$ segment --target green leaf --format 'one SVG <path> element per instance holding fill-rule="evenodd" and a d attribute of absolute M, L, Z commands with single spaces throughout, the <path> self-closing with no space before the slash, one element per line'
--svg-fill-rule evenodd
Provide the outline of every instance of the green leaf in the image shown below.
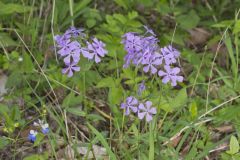
<path fill-rule="evenodd" d="M 212 27 L 219 28 L 224 28 L 228 27 L 234 23 L 234 20 L 226 20 L 222 21 L 219 23 L 212 25 Z"/>
<path fill-rule="evenodd" d="M 135 11 L 130 12 L 128 13 L 128 17 L 130 20 L 134 19 L 138 17 L 138 13 Z"/>
<path fill-rule="evenodd" d="M 183 29 L 189 29 L 193 28 L 197 26 L 200 20 L 199 16 L 197 15 L 195 11 L 191 10 L 188 14 L 178 16 L 176 19 L 176 20 L 180 25 Z"/>
<path fill-rule="evenodd" d="M 8 106 L 1 104 L 0 105 L 0 114 L 8 114 L 9 110 Z"/>
<path fill-rule="evenodd" d="M 36 136 L 36 140 L 34 142 L 34 146 L 38 146 L 42 141 L 44 138 L 44 134 L 40 133 L 39 132 Z"/>
<path fill-rule="evenodd" d="M 85 117 L 86 115 L 86 113 L 78 108 L 68 108 L 66 109 L 67 111 L 68 112 L 81 117 Z"/>
<path fill-rule="evenodd" d="M 112 151 L 110 147 L 105 139 L 102 134 L 95 129 L 92 125 L 88 123 L 88 126 L 92 132 L 96 135 L 96 137 L 106 149 L 106 150 L 109 155 L 111 160 L 117 160 L 116 156 L 115 155 Z"/>
<path fill-rule="evenodd" d="M 237 61 L 237 57 L 235 57 L 234 51 L 234 47 L 233 47 L 231 39 L 229 35 L 230 34 L 227 34 L 227 38 L 225 39 L 225 43 L 230 57 L 231 63 L 231 67 L 233 75 L 236 81 L 238 79 L 237 74 L 238 76 L 238 67 L 236 61 Z"/>
<path fill-rule="evenodd" d="M 34 65 L 33 65 L 31 57 L 26 53 L 23 54 L 22 68 L 23 72 L 30 73 L 32 73 L 34 70 Z"/>
<path fill-rule="evenodd" d="M 167 112 L 172 112 L 173 110 L 173 109 L 170 105 L 166 100 L 166 99 L 163 98 L 160 103 L 159 108 L 162 109 Z"/>
<path fill-rule="evenodd" d="M 32 8 L 31 6 L 25 6 L 17 4 L 11 3 L 5 4 L 1 2 L 0 3 L 1 8 L 0 11 L 0 15 L 7 15 L 15 13 L 22 13 L 30 11 Z"/>
<path fill-rule="evenodd" d="M 79 105 L 82 101 L 82 97 L 81 96 L 77 96 L 72 92 L 68 94 L 64 99 L 63 104 L 62 102 L 62 107 L 67 107 L 65 108 L 70 107 L 71 107 Z"/>
<path fill-rule="evenodd" d="M 112 16 L 123 24 L 125 24 L 127 21 L 127 19 L 125 18 L 126 17 L 121 14 L 115 14 Z"/>
<path fill-rule="evenodd" d="M 31 155 L 29 156 L 24 158 L 23 160 L 45 160 L 41 155 L 33 154 L 35 155 Z"/>
<path fill-rule="evenodd" d="M 4 47 L 17 46 L 17 43 L 6 33 L 0 33 L 0 48 Z"/>
<path fill-rule="evenodd" d="M 19 120 L 21 116 L 21 113 L 18 106 L 13 106 L 11 109 L 11 119 L 15 121 Z"/>
<path fill-rule="evenodd" d="M 189 112 L 191 113 L 191 117 L 194 118 L 198 117 L 197 116 L 197 112 L 198 112 L 197 108 L 197 104 L 194 100 L 189 106 Z"/>
<path fill-rule="evenodd" d="M 186 104 L 188 98 L 187 95 L 186 88 L 184 88 L 180 90 L 175 98 L 171 100 L 170 106 L 175 109 L 180 107 L 184 105 L 185 104 Z"/>
<path fill-rule="evenodd" d="M 78 12 L 87 7 L 87 5 L 93 0 L 82 0 L 78 3 L 74 3 L 74 13 Z"/>
<path fill-rule="evenodd" d="M 233 30 L 233 33 L 236 34 L 240 32 L 240 20 L 237 20 L 235 23 Z"/>
<path fill-rule="evenodd" d="M 128 4 L 129 6 L 128 1 L 129 0 L 114 0 L 117 4 L 125 9 L 128 9 Z"/>
<path fill-rule="evenodd" d="M 23 80 L 22 74 L 20 73 L 18 72 L 20 71 L 13 71 L 8 78 L 6 85 L 6 88 L 9 88 L 16 87 L 22 84 Z"/>
<path fill-rule="evenodd" d="M 90 28 L 91 28 L 96 25 L 96 20 L 92 18 L 91 19 L 87 19 L 86 23 L 89 29 Z"/>
<path fill-rule="evenodd" d="M 112 77 L 106 77 L 108 78 L 104 78 L 99 81 L 96 87 L 99 88 L 108 87 L 112 88 L 110 87 L 115 87 L 115 83 Z"/>
<path fill-rule="evenodd" d="M 10 143 L 10 141 L 5 137 L 0 137 L 0 149 L 2 149 Z"/>
<path fill-rule="evenodd" d="M 230 143 L 230 149 L 231 150 L 227 151 L 227 153 L 232 155 L 238 153 L 239 149 L 239 143 L 236 137 L 235 136 L 231 136 Z"/>
<path fill-rule="evenodd" d="M 119 104 L 121 101 L 123 96 L 123 92 L 122 88 L 112 87 L 114 88 L 110 88 L 108 96 L 108 100 L 110 104 Z"/>

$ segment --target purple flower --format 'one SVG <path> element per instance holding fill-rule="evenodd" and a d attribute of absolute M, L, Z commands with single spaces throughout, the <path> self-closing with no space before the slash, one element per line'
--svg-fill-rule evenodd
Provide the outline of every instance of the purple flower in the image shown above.
<path fill-rule="evenodd" d="M 170 81 L 171 81 L 171 85 L 174 86 L 178 85 L 177 84 L 177 80 L 178 82 L 182 82 L 183 81 L 183 77 L 181 76 L 176 75 L 180 72 L 180 68 L 176 67 L 175 68 L 171 68 L 171 67 L 167 65 L 165 66 L 164 67 L 166 71 L 166 72 L 159 70 L 158 75 L 161 77 L 163 77 L 162 82 L 165 84 L 169 82 Z"/>
<path fill-rule="evenodd" d="M 134 54 L 136 52 L 140 51 L 142 47 L 141 48 L 142 44 L 142 40 L 141 37 L 136 35 L 133 33 L 130 32 L 125 34 L 124 33 L 122 42 L 124 45 L 124 47 L 127 52 L 130 53 Z"/>
<path fill-rule="evenodd" d="M 70 64 L 65 64 L 68 66 L 66 68 L 62 69 L 62 73 L 65 74 L 67 74 L 68 77 L 72 77 L 73 76 L 73 72 L 80 71 L 80 67 L 75 65 L 77 65 L 77 62 L 73 62 Z"/>
<path fill-rule="evenodd" d="M 84 29 L 82 28 L 80 28 L 78 29 L 72 26 L 64 33 L 72 36 L 75 38 L 79 37 L 77 36 L 86 37 L 86 34 L 83 33 Z"/>
<path fill-rule="evenodd" d="M 141 95 L 144 90 L 146 89 L 145 82 L 146 81 L 142 81 L 138 86 L 138 95 Z"/>
<path fill-rule="evenodd" d="M 131 62 L 134 57 L 134 54 L 129 53 L 127 54 L 126 54 L 124 58 L 125 64 L 124 63 L 123 68 L 125 68 L 129 67 L 129 66 Z"/>
<path fill-rule="evenodd" d="M 79 62 L 80 58 L 81 47 L 80 43 L 79 43 L 76 41 L 72 41 L 72 42 L 68 44 L 65 48 L 63 48 L 57 52 L 63 57 L 65 57 L 64 59 L 64 63 L 67 64 L 68 64 L 72 61 L 75 62 Z"/>
<path fill-rule="evenodd" d="M 126 99 L 126 103 L 122 103 L 121 105 L 121 109 L 125 109 L 126 111 L 125 110 L 125 115 L 129 115 L 130 113 L 130 108 L 135 114 L 137 112 L 138 108 L 137 109 L 138 100 L 134 97 L 131 96 Z"/>
<path fill-rule="evenodd" d="M 154 74 L 157 72 L 157 68 L 156 68 L 157 66 L 162 64 L 162 60 L 158 57 L 160 56 L 156 54 L 154 55 L 152 55 L 149 59 L 142 62 L 143 66 L 144 64 L 143 71 L 145 72 L 149 72 L 149 69 L 153 75 Z"/>
<path fill-rule="evenodd" d="M 145 62 L 149 62 L 150 59 L 152 55 L 152 51 L 148 46 L 139 57 L 138 59 L 135 59 L 139 62 L 136 64 L 144 64 Z"/>
<path fill-rule="evenodd" d="M 87 42 L 87 46 L 88 52 L 87 51 L 83 52 L 82 51 L 83 56 L 89 59 L 93 59 L 94 58 L 96 63 L 99 63 L 101 61 L 100 57 L 104 57 L 107 53 L 107 50 L 105 50 L 105 44 L 101 41 L 96 38 L 94 38 L 92 43 Z"/>
<path fill-rule="evenodd" d="M 152 103 L 151 101 L 147 101 L 146 100 L 145 105 L 142 103 L 139 104 L 138 109 L 139 109 L 138 114 L 138 118 L 142 120 L 145 116 L 146 117 L 146 121 L 149 122 L 152 120 L 152 115 L 156 114 L 157 112 L 155 107 L 152 107 Z"/>
<path fill-rule="evenodd" d="M 165 64 L 168 65 L 175 63 L 176 63 L 176 57 L 177 59 L 180 55 L 180 52 L 174 48 L 170 45 L 167 46 L 162 48 L 161 47 L 161 52 L 163 57 L 165 61 Z"/>
<path fill-rule="evenodd" d="M 54 38 L 55 42 L 56 40 L 57 46 L 57 47 L 61 48 L 67 46 L 68 44 L 69 42 L 70 44 L 70 37 L 72 36 L 67 35 L 63 34 L 65 35 L 56 35 Z"/>
<path fill-rule="evenodd" d="M 156 36 L 152 29 L 151 29 L 145 25 L 143 26 L 146 31 L 145 34 L 149 33 L 154 36 Z"/>
<path fill-rule="evenodd" d="M 34 130 L 30 130 L 29 134 L 28 135 L 28 140 L 32 141 L 30 142 L 35 142 L 37 134 L 38 134 L 38 132 Z"/>
<path fill-rule="evenodd" d="M 152 50 L 153 51 L 154 51 L 159 48 L 158 43 L 159 41 L 156 37 L 152 36 L 147 36 L 149 37 L 145 37 L 141 40 L 143 41 L 142 44 L 143 51 L 146 47 L 150 47 Z"/>
<path fill-rule="evenodd" d="M 124 45 L 124 49 L 127 51 L 127 55 L 124 58 L 125 63 L 123 67 L 125 68 L 129 66 L 131 62 L 136 66 L 140 64 L 149 60 L 150 57 L 154 54 L 155 50 L 159 48 L 157 44 L 158 43 L 158 39 L 156 37 L 152 36 L 145 37 L 137 35 L 136 33 L 128 32 L 121 37 L 123 37 L 122 44 Z"/>

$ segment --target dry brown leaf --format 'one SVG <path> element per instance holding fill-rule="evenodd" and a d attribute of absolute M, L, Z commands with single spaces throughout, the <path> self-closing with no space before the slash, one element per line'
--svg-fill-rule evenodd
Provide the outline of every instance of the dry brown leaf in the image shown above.
<path fill-rule="evenodd" d="M 229 133 L 234 131 L 234 129 L 232 125 L 226 125 L 224 126 L 223 126 L 215 128 L 216 130 L 222 133 Z"/>
<path fill-rule="evenodd" d="M 211 35 L 212 34 L 203 28 L 195 28 L 188 31 L 190 34 L 190 38 L 188 42 L 187 40 L 187 44 L 191 46 L 192 45 L 194 46 L 201 45 L 205 44 Z"/>

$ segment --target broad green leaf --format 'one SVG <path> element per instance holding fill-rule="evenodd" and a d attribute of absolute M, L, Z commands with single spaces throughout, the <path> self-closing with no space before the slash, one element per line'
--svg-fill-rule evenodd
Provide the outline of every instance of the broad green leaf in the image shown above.
<path fill-rule="evenodd" d="M 87 5 L 93 0 L 81 0 L 81 1 L 77 3 L 76 1 L 74 4 L 74 13 L 81 11 L 83 8 L 87 7 Z"/>
<path fill-rule="evenodd" d="M 6 33 L 0 33 L 0 48 L 4 47 L 17 46 L 17 43 Z"/>
<path fill-rule="evenodd" d="M 23 81 L 22 75 L 23 74 L 19 73 L 19 71 L 13 71 L 8 78 L 6 85 L 6 88 L 10 88 L 15 87 L 21 85 L 21 84 Z"/>
<path fill-rule="evenodd" d="M 219 28 L 224 28 L 228 27 L 234 23 L 234 20 L 226 20 L 222 21 L 219 23 L 212 25 L 212 27 Z"/>
<path fill-rule="evenodd" d="M 233 33 L 236 34 L 240 32 L 240 20 L 237 20 L 235 23 L 233 30 Z"/>
<path fill-rule="evenodd" d="M 227 151 L 227 153 L 232 155 L 238 153 L 239 151 L 239 143 L 236 137 L 235 136 L 231 136 L 230 143 L 230 149 L 231 150 Z"/>
<path fill-rule="evenodd" d="M 1 113 L 4 114 L 8 114 L 9 110 L 8 106 L 4 105 L 5 104 L 0 104 L 0 115 Z"/>
<path fill-rule="evenodd" d="M 93 121 L 106 121 L 102 116 L 95 114 L 88 114 L 87 113 L 86 118 Z"/>
<path fill-rule="evenodd" d="M 138 13 L 135 11 L 130 12 L 128 13 L 128 17 L 130 20 L 134 19 L 138 17 Z"/>
<path fill-rule="evenodd" d="M 24 6 L 19 4 L 9 3 L 4 4 L 3 2 L 0 2 L 1 9 L 0 10 L 0 15 L 7 15 L 15 13 L 22 13 L 30 11 L 32 8 L 31 6 Z"/>
<path fill-rule="evenodd" d="M 121 102 L 123 95 L 123 90 L 120 88 L 114 87 L 109 89 L 108 100 L 110 104 L 119 104 Z"/>
<path fill-rule="evenodd" d="M 7 139 L 7 138 L 3 136 L 4 137 L 0 137 L 0 149 L 2 149 L 11 142 Z"/>
<path fill-rule="evenodd" d="M 15 121 L 19 120 L 21 116 L 21 113 L 18 106 L 13 106 L 11 109 L 11 119 Z"/>
<path fill-rule="evenodd" d="M 68 110 L 66 111 L 77 116 L 85 117 L 86 115 L 86 113 L 78 108 L 69 108 L 65 109 Z"/>
<path fill-rule="evenodd" d="M 108 87 L 112 88 L 110 87 L 115 87 L 115 83 L 112 77 L 106 77 L 108 78 L 104 78 L 99 81 L 96 87 L 99 88 Z"/>
<path fill-rule="evenodd" d="M 36 154 L 32 155 L 29 156 L 24 158 L 23 160 L 45 160 L 45 158 L 43 156 Z"/>
<path fill-rule="evenodd" d="M 44 138 L 44 134 L 40 133 L 39 132 L 36 136 L 36 140 L 34 142 L 34 146 L 38 146 L 42 141 Z"/>
<path fill-rule="evenodd" d="M 34 71 L 34 67 L 31 57 L 30 58 L 29 54 L 25 53 L 23 55 L 22 67 L 22 71 L 28 73 L 32 73 Z"/>
<path fill-rule="evenodd" d="M 95 26 L 96 22 L 96 20 L 92 18 L 91 19 L 87 19 L 86 23 L 88 27 L 89 28 L 93 28 L 91 27 Z"/>
<path fill-rule="evenodd" d="M 200 20 L 199 16 L 197 15 L 195 11 L 191 10 L 188 14 L 181 15 L 176 18 L 176 20 L 180 25 L 183 29 L 190 29 L 195 27 L 199 24 L 198 23 Z"/>
<path fill-rule="evenodd" d="M 186 88 L 184 88 L 180 90 L 175 98 L 173 98 L 170 104 L 171 107 L 175 109 L 180 107 L 184 105 L 185 104 L 186 104 L 188 98 L 187 95 Z"/>
<path fill-rule="evenodd" d="M 191 115 L 192 118 L 196 118 L 197 116 L 197 112 L 198 112 L 197 108 L 197 104 L 194 100 L 191 104 L 190 102 L 189 109 L 189 111 Z"/>
<path fill-rule="evenodd" d="M 125 9 L 127 9 L 129 4 L 127 3 L 130 1 L 126 0 L 114 0 L 117 4 Z"/>
<path fill-rule="evenodd" d="M 82 101 L 82 96 L 77 96 L 72 92 L 68 94 L 64 99 L 63 104 L 62 102 L 62 107 L 67 107 L 65 108 L 70 107 L 71 107 L 79 105 Z"/>
<path fill-rule="evenodd" d="M 125 24 L 127 21 L 126 17 L 121 14 L 114 14 L 113 17 L 118 20 L 123 24 Z"/>
<path fill-rule="evenodd" d="M 160 104 L 159 107 L 161 109 L 162 109 L 167 112 L 172 112 L 173 110 L 173 109 L 170 105 L 166 100 L 162 99 Z"/>

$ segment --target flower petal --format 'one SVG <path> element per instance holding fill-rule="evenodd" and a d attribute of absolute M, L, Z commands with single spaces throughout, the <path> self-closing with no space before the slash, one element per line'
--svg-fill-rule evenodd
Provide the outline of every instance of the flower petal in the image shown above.
<path fill-rule="evenodd" d="M 151 116 L 148 112 L 146 115 L 146 121 L 149 122 L 152 120 L 152 114 Z"/>
<path fill-rule="evenodd" d="M 138 112 L 138 117 L 139 119 L 143 119 L 146 114 L 146 112 L 141 112 L 143 113 Z"/>

